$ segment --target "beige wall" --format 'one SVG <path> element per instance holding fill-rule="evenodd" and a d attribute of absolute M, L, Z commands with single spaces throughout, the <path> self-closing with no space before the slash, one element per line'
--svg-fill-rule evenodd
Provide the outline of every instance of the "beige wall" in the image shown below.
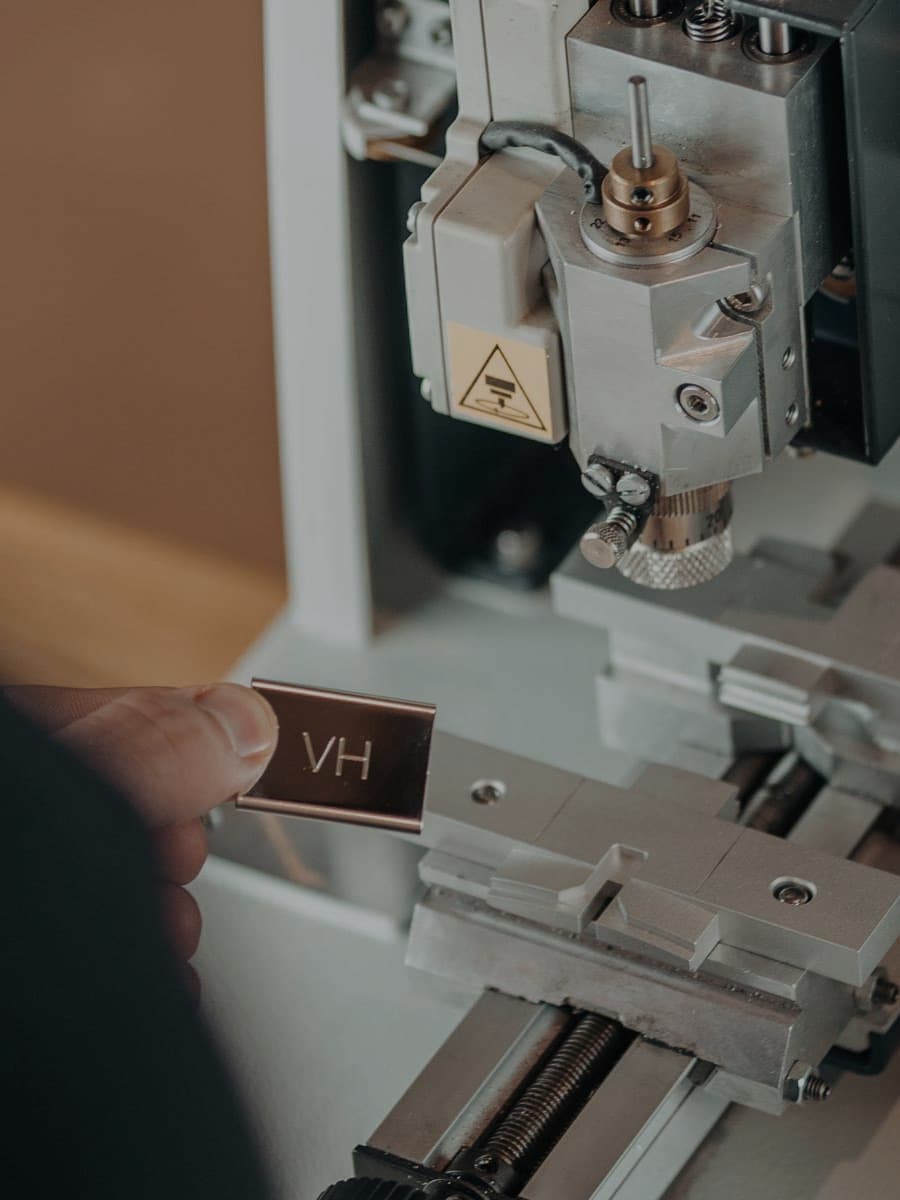
<path fill-rule="evenodd" d="M 259 0 L 0 0 L 0 484 L 23 485 L 101 513 L 267 569 L 279 567 L 281 559 L 268 278 Z"/>

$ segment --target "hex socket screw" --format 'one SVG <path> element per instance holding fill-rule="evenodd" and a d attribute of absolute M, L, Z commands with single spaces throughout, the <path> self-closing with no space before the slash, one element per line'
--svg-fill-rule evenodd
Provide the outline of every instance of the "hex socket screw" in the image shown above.
<path fill-rule="evenodd" d="M 715 422 L 721 416 L 721 408 L 718 400 L 708 389 L 696 384 L 688 384 L 681 387 L 677 394 L 677 404 L 682 413 L 692 422 L 705 424 Z"/>
<path fill-rule="evenodd" d="M 804 884 L 795 882 L 787 882 L 778 886 L 774 892 L 774 898 L 781 903 L 796 907 L 806 905 L 812 901 L 815 893 L 810 887 Z"/>

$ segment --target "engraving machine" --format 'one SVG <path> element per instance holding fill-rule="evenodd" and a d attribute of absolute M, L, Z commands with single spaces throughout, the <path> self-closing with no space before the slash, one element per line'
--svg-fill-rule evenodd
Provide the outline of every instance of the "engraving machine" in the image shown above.
<path fill-rule="evenodd" d="M 247 659 L 254 674 L 436 702 L 438 710 L 408 963 L 482 997 L 356 1155 L 357 1178 L 328 1197 L 581 1200 L 768 1194 L 819 1200 L 862 1186 L 885 1198 L 897 1189 L 900 1074 L 891 1056 L 900 1008 L 900 860 L 896 806 L 900 803 L 900 491 L 895 457 L 877 468 L 900 435 L 900 242 L 894 208 L 900 189 L 900 10 L 893 0 L 450 0 L 385 0 L 316 6 L 270 0 L 266 11 L 274 285 L 292 609 Z M 410 844 L 379 833 L 295 823 L 289 836 L 349 900 L 406 911 Z M 877 1123 L 859 1133 L 850 1165 L 828 1157 L 838 1129 L 860 1127 L 853 1074 L 883 1068 Z M 748 1152 L 764 1113 L 774 1145 L 802 1155 L 801 1172 Z M 217 836 L 226 855 L 254 816 L 234 814 Z M 320 130 L 340 122 L 346 151 Z"/>

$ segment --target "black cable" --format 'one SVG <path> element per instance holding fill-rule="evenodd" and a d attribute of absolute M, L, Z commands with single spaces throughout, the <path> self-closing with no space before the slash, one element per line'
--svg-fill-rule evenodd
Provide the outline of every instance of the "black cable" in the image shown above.
<path fill-rule="evenodd" d="M 481 137 L 480 146 L 485 153 L 493 153 L 509 148 L 529 148 L 555 155 L 579 175 L 584 184 L 586 198 L 589 203 L 599 204 L 601 200 L 601 184 L 608 171 L 585 146 L 572 137 L 550 126 L 524 121 L 497 121 L 488 125 Z"/>

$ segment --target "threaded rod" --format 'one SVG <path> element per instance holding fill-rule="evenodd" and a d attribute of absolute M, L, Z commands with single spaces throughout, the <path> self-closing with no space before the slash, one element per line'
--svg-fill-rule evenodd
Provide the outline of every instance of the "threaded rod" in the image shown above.
<path fill-rule="evenodd" d="M 813 1102 L 821 1102 L 829 1099 L 831 1092 L 831 1088 L 827 1081 L 821 1077 L 816 1075 L 810 1075 L 805 1082 L 803 1093 L 803 1100 Z"/>
<path fill-rule="evenodd" d="M 536 1167 L 586 1100 L 595 1086 L 610 1071 L 630 1042 L 632 1036 L 618 1023 L 594 1014 L 582 1013 L 549 1059 L 490 1136 L 479 1152 L 482 1157 L 490 1157 L 515 1172 L 519 1178 L 527 1177 Z"/>
<path fill-rule="evenodd" d="M 824 785 L 825 779 L 806 762 L 799 760 L 781 779 L 768 786 L 765 797 L 748 822 L 749 828 L 778 837 L 785 837 L 795 825 Z"/>

